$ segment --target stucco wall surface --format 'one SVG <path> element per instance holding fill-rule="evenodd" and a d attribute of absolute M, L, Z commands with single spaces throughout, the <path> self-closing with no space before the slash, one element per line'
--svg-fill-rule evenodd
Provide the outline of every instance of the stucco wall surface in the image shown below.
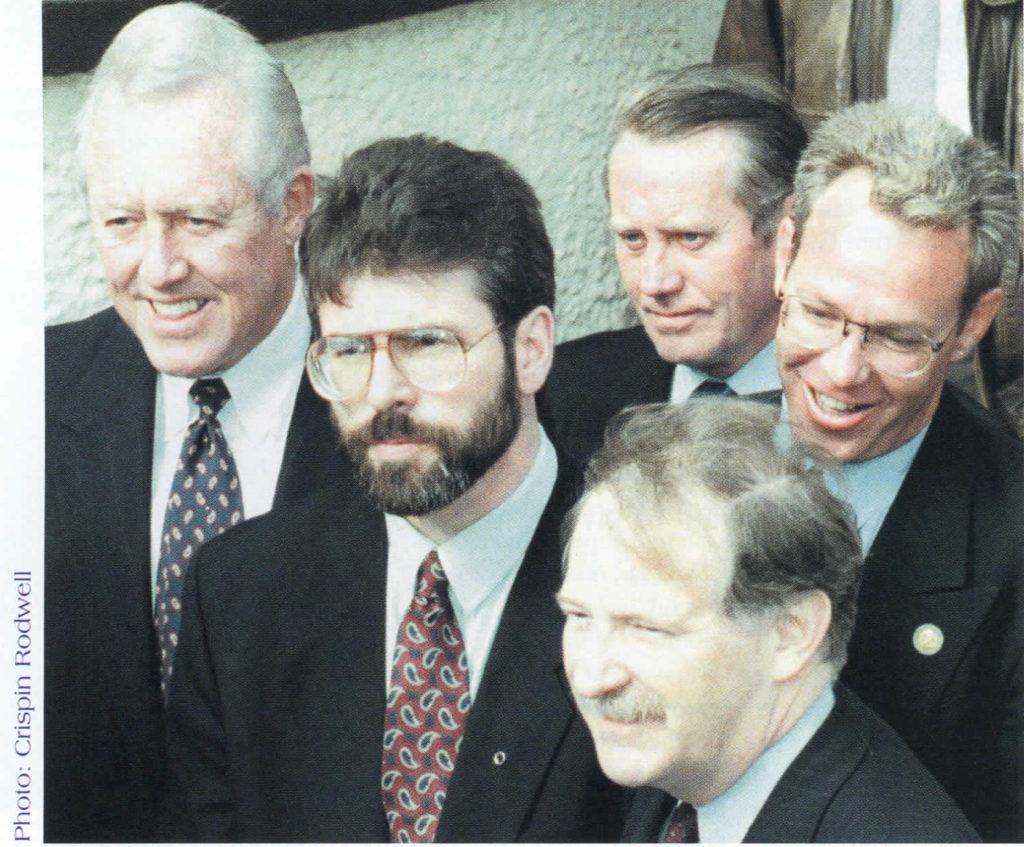
<path fill-rule="evenodd" d="M 710 59 L 725 0 L 484 0 L 474 3 L 343 32 L 315 35 L 269 46 L 284 63 L 302 103 L 317 173 L 334 172 L 344 155 L 379 137 L 425 132 L 474 148 L 491 150 L 513 162 L 540 195 L 557 258 L 559 339 L 634 323 L 632 311 L 622 292 L 612 253 L 604 195 L 603 172 L 611 113 L 620 96 L 655 71 Z M 44 165 L 46 322 L 54 323 L 86 316 L 108 305 L 102 272 L 93 247 L 73 145 L 75 117 L 83 95 L 86 75 L 44 78 Z"/>

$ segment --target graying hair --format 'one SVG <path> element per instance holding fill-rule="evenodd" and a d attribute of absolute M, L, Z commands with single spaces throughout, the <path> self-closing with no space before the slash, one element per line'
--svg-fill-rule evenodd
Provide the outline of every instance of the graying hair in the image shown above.
<path fill-rule="evenodd" d="M 679 140 L 705 129 L 722 128 L 732 133 L 740 143 L 733 190 L 737 200 L 752 219 L 754 232 L 764 239 L 773 239 L 787 199 L 792 190 L 793 177 L 800 154 L 807 141 L 807 135 L 787 93 L 776 80 L 753 65 L 721 66 L 699 64 L 657 76 L 625 99 L 619 107 L 613 123 L 613 145 L 624 132 L 631 131 L 654 141 Z"/>
<path fill-rule="evenodd" d="M 801 160 L 796 177 L 795 233 L 794 248 L 798 248 L 801 234 L 815 202 L 833 181 L 850 169 L 867 169 L 872 177 L 871 203 L 880 211 L 894 216 L 911 226 L 941 229 L 968 226 L 971 234 L 968 279 L 961 303 L 961 321 L 966 319 L 984 291 L 998 287 L 1003 273 L 1016 276 L 1020 249 L 1018 182 L 999 154 L 986 143 L 963 132 L 937 114 L 883 101 L 855 104 L 831 116 L 815 130 Z"/>
<path fill-rule="evenodd" d="M 708 521 L 708 496 L 721 505 L 727 516 L 727 534 L 731 547 L 733 577 L 724 599 L 724 612 L 732 617 L 753 617 L 781 612 L 789 602 L 810 591 L 821 590 L 831 601 L 832 619 L 821 653 L 836 675 L 845 662 L 847 646 L 852 633 L 863 564 L 860 542 L 848 507 L 829 492 L 821 466 L 798 444 L 782 449 L 774 441 L 779 411 L 773 407 L 744 400 L 707 398 L 680 404 L 655 404 L 627 409 L 612 418 L 606 429 L 604 442 L 587 466 L 583 497 L 566 518 L 562 537 L 567 543 L 586 498 L 599 488 L 611 494 L 645 564 L 667 576 L 678 576 L 678 569 L 657 530 L 660 521 L 684 520 L 684 527 Z"/>
<path fill-rule="evenodd" d="M 209 84 L 228 83 L 233 87 L 245 109 L 249 122 L 249 161 L 241 163 L 244 175 L 264 209 L 272 215 L 280 211 L 296 168 L 310 164 L 309 145 L 297 96 L 280 62 L 274 59 L 252 35 L 230 18 L 191 2 L 157 6 L 141 13 L 120 30 L 95 69 L 77 124 L 79 161 L 84 162 L 93 118 L 100 98 L 111 89 L 131 98 L 146 99 L 173 95 Z"/>

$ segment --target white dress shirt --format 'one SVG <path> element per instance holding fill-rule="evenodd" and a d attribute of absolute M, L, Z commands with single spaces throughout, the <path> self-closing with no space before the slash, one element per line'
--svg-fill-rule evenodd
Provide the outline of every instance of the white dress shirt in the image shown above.
<path fill-rule="evenodd" d="M 231 397 L 217 416 L 235 461 L 239 476 L 245 518 L 251 518 L 267 512 L 271 507 L 311 332 L 302 286 L 297 279 L 290 302 L 282 318 L 270 333 L 238 363 L 218 375 L 225 382 Z M 195 379 L 161 374 L 157 377 L 151 496 L 151 582 L 154 586 L 166 506 L 187 427 L 199 416 L 197 407 L 188 394 Z"/>
<path fill-rule="evenodd" d="M 781 383 L 776 363 L 774 338 L 751 359 L 724 381 L 739 396 L 781 389 Z M 684 402 L 700 384 L 710 377 L 705 373 L 682 364 L 677 364 L 674 369 L 669 401 L 676 403 Z"/>
<path fill-rule="evenodd" d="M 829 685 L 788 732 L 764 752 L 728 790 L 713 800 L 696 808 L 700 843 L 737 843 L 741 842 L 764 804 L 785 772 L 825 721 L 834 706 L 835 700 L 833 689 Z"/>
<path fill-rule="evenodd" d="M 449 594 L 456 619 L 462 633 L 468 660 L 470 693 L 475 698 L 505 603 L 527 549 L 553 490 L 557 474 L 557 460 L 554 448 L 541 427 L 539 448 L 530 470 L 512 495 L 486 515 L 439 546 L 421 534 L 402 517 L 385 514 L 388 544 L 387 574 L 385 684 L 390 685 L 391 669 L 398 629 L 414 595 L 416 574 L 424 558 L 435 548 L 449 582 Z"/>

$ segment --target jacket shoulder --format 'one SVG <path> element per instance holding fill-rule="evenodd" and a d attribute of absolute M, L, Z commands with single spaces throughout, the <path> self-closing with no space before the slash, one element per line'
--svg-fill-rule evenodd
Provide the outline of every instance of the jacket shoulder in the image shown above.
<path fill-rule="evenodd" d="M 892 728 L 850 691 L 842 686 L 836 686 L 837 702 L 830 720 L 843 724 L 845 731 L 863 739 L 863 748 L 853 768 L 827 807 L 814 840 L 834 842 L 977 842 L 980 838 L 951 798 Z"/>
<path fill-rule="evenodd" d="M 604 331 L 587 335 L 557 344 L 555 356 L 555 368 L 565 368 L 573 366 L 592 367 L 605 360 L 616 360 L 622 356 L 629 356 L 638 354 L 655 355 L 653 346 L 642 327 L 637 326 L 632 328 Z"/>
<path fill-rule="evenodd" d="M 100 349 L 111 340 L 137 347 L 141 355 L 141 347 L 113 308 L 109 307 L 87 318 L 46 327 L 44 335 L 45 374 L 47 389 L 52 390 L 74 384 L 95 359 Z"/>

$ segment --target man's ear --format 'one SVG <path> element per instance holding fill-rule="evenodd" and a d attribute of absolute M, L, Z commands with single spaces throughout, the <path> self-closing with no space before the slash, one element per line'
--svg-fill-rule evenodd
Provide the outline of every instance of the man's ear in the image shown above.
<path fill-rule="evenodd" d="M 795 228 L 793 218 L 789 215 L 785 215 L 781 220 L 778 226 L 776 235 L 774 259 L 775 271 L 774 289 L 776 296 L 781 296 L 782 288 L 789 265 L 793 255 L 793 243 Z"/>
<path fill-rule="evenodd" d="M 520 320 L 516 331 L 515 348 L 516 374 L 519 391 L 523 396 L 531 396 L 537 393 L 543 385 L 551 368 L 554 350 L 554 315 L 548 306 L 538 306 Z"/>
<path fill-rule="evenodd" d="M 1001 289 L 995 288 L 983 293 L 976 303 L 968 317 L 963 328 L 952 341 L 954 345 L 953 354 L 953 359 L 958 360 L 965 358 L 974 348 L 985 334 L 995 317 L 1002 303 L 1003 293 Z"/>
<path fill-rule="evenodd" d="M 303 166 L 296 169 L 284 199 L 284 210 L 285 214 L 284 225 L 286 236 L 290 244 L 294 245 L 301 236 L 307 219 L 312 210 L 314 197 L 314 176 L 312 170 L 307 166 Z"/>
<path fill-rule="evenodd" d="M 772 678 L 777 682 L 787 681 L 800 673 L 820 648 L 827 634 L 831 621 L 831 602 L 822 590 L 811 590 L 803 593 L 789 603 L 779 613 L 773 624 L 774 632 L 774 660 L 772 668 Z"/>

